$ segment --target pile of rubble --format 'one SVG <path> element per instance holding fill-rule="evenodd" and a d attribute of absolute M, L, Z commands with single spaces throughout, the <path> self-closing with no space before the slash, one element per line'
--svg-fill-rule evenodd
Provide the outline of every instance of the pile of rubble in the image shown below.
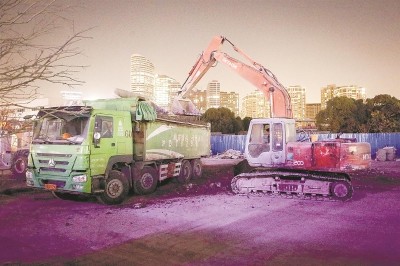
<path fill-rule="evenodd" d="M 224 152 L 225 153 L 218 154 L 214 156 L 212 156 L 212 158 L 223 159 L 244 159 L 244 155 L 239 151 L 237 150 L 230 149 Z"/>
<path fill-rule="evenodd" d="M 379 149 L 376 154 L 376 160 L 379 161 L 395 161 L 396 159 L 396 148 L 394 147 L 384 147 L 386 148 Z"/>

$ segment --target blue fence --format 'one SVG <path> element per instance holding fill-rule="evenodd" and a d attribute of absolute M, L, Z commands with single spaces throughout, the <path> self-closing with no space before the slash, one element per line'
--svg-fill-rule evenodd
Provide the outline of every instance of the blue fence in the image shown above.
<path fill-rule="evenodd" d="M 355 138 L 359 142 L 366 142 L 370 143 L 372 156 L 375 157 L 377 150 L 388 146 L 396 148 L 396 155 L 400 157 L 400 133 L 345 133 L 340 136 L 342 138 Z M 212 135 L 211 138 L 211 149 L 213 155 L 224 152 L 229 149 L 240 150 L 238 151 L 244 152 L 245 138 L 247 137 L 244 135 Z M 337 133 L 333 134 L 318 134 L 318 140 L 324 140 L 333 139 L 337 137 Z"/>

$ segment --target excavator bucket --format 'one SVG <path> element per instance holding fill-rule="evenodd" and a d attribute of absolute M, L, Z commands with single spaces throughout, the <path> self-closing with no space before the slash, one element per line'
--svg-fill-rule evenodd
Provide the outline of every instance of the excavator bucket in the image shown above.
<path fill-rule="evenodd" d="M 200 112 L 191 100 L 177 97 L 172 101 L 171 108 L 171 112 L 176 115 L 200 115 Z"/>

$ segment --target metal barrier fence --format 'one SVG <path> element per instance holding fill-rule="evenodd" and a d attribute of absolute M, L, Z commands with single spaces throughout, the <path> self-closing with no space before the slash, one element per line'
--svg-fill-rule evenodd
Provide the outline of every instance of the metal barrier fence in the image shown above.
<path fill-rule="evenodd" d="M 371 154 L 373 158 L 375 158 L 377 150 L 386 147 L 396 147 L 396 155 L 400 157 L 400 132 L 398 133 L 344 133 L 339 137 L 344 138 L 355 138 L 359 142 L 366 142 L 370 143 L 371 147 Z M 211 146 L 212 154 L 215 155 L 219 153 L 222 153 L 227 150 L 232 149 L 244 152 L 245 141 L 246 135 L 211 135 Z M 318 134 L 318 140 L 322 140 L 335 139 L 338 135 L 335 133 L 330 133 L 328 134 Z"/>

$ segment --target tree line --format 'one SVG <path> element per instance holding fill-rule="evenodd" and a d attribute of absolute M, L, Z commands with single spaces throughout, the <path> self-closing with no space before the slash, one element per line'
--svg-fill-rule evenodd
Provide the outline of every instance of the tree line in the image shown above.
<path fill-rule="evenodd" d="M 316 125 L 319 130 L 324 131 L 348 133 L 373 133 L 400 132 L 400 100 L 392 96 L 386 94 L 382 94 L 366 100 L 365 102 L 346 97 L 336 97 L 328 101 L 326 109 L 320 111 L 316 117 Z M 242 119 L 227 108 L 222 107 L 218 108 L 209 108 L 202 116 L 203 121 L 211 123 L 211 132 L 220 132 L 224 134 L 237 134 L 243 131 L 247 131 L 252 118 L 246 117 Z"/>
<path fill-rule="evenodd" d="M 237 134 L 242 131 L 247 131 L 250 123 L 251 119 L 250 117 L 246 117 L 242 119 L 239 116 L 235 117 L 235 114 L 229 109 L 225 107 L 221 107 L 217 108 L 208 108 L 201 118 L 202 120 L 211 124 L 211 132 L 220 132 L 223 134 Z"/>
<path fill-rule="evenodd" d="M 396 132 L 400 132 L 400 101 L 394 97 L 386 94 L 382 94 L 366 100 L 366 102 L 345 97 L 336 97 L 328 101 L 326 109 L 320 111 L 316 117 L 316 124 L 319 130 L 324 130 L 332 132 L 355 133 L 375 133 Z"/>

